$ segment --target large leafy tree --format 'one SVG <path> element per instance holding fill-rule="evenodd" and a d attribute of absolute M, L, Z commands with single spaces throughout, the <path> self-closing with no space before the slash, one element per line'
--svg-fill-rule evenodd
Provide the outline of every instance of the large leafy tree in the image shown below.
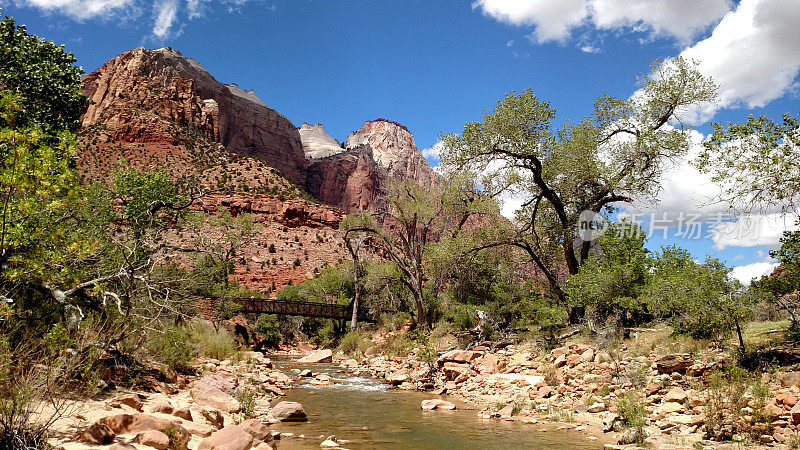
<path fill-rule="evenodd" d="M 724 124 L 712 123 L 714 132 L 710 139 L 704 143 L 704 148 L 695 163 L 701 171 L 712 174 L 713 180 L 723 187 L 722 200 L 744 211 L 778 208 L 784 211 L 796 211 L 800 200 L 800 128 L 798 117 L 786 113 L 779 123 L 766 116 L 750 116 L 746 122 L 737 124 L 731 123 Z"/>
<path fill-rule="evenodd" d="M 391 262 L 400 274 L 399 281 L 407 287 L 412 296 L 418 323 L 424 327 L 430 326 L 429 307 L 424 284 L 428 280 L 426 254 L 431 248 L 430 244 L 443 238 L 456 239 L 465 227 L 470 218 L 485 211 L 490 206 L 479 196 L 474 195 L 474 187 L 468 178 L 460 175 L 454 175 L 445 182 L 438 183 L 428 190 L 414 183 L 396 183 L 390 186 L 389 195 L 390 209 L 373 215 L 365 213 L 346 217 L 341 226 L 347 239 L 362 233 L 369 241 L 369 246 L 382 257 Z"/>
<path fill-rule="evenodd" d="M 448 167 L 482 174 L 480 184 L 483 195 L 497 196 L 509 192 L 526 197 L 526 201 L 516 214 L 516 225 L 495 238 L 497 245 L 507 244 L 523 249 L 547 279 L 555 295 L 565 303 L 559 272 L 576 275 L 582 262 L 587 260 L 591 247 L 591 242 L 577 242 L 577 227 L 582 210 L 597 213 L 610 210 L 618 203 L 654 196 L 658 192 L 660 175 L 672 160 L 686 154 L 690 144 L 685 127 L 676 128 L 671 123 L 683 123 L 682 118 L 687 111 L 715 98 L 716 86 L 711 79 L 701 75 L 690 62 L 677 58 L 669 61 L 653 63 L 650 74 L 641 78 L 641 90 L 631 98 L 623 99 L 601 94 L 594 103 L 594 114 L 577 122 L 571 122 L 557 129 L 553 125 L 555 111 L 549 103 L 538 99 L 529 88 L 519 94 L 510 93 L 490 112 L 486 112 L 480 122 L 467 123 L 460 135 L 452 134 L 444 136 L 443 163 Z"/>
<path fill-rule="evenodd" d="M 14 117 L 15 125 L 23 127 L 35 125 L 47 133 L 55 133 L 61 130 L 76 130 L 79 125 L 79 118 L 83 107 L 88 99 L 80 94 L 82 69 L 74 65 L 76 61 L 75 56 L 51 41 L 45 41 L 37 36 L 28 34 L 25 26 L 17 26 L 12 17 L 5 17 L 0 22 L 0 88 L 20 96 L 22 108 Z M 7 122 L 1 125 L 13 125 Z"/>

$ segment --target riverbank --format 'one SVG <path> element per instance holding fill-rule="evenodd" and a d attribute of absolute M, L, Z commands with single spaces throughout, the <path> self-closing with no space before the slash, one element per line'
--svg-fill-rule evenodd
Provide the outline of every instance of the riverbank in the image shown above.
<path fill-rule="evenodd" d="M 635 336 L 618 344 L 611 352 L 585 342 L 568 342 L 548 352 L 533 344 L 485 341 L 466 350 L 458 349 L 443 352 L 433 361 L 425 348 L 415 347 L 405 356 L 364 355 L 361 359 L 343 358 L 337 362 L 348 374 L 376 376 L 402 390 L 428 390 L 434 393 L 451 395 L 477 408 L 480 416 L 490 420 L 518 421 L 524 423 L 566 422 L 575 429 L 598 433 L 619 446 L 638 444 L 658 448 L 724 448 L 730 446 L 797 448 L 800 443 L 798 432 L 800 428 L 800 372 L 769 370 L 756 377 L 734 366 L 732 353 L 691 343 L 692 348 L 681 347 L 682 342 L 654 339 L 654 335 L 666 336 L 665 330 L 637 330 Z M 391 332 L 373 336 L 378 341 L 392 339 Z"/>
<path fill-rule="evenodd" d="M 153 384 L 147 390 L 111 393 L 95 400 L 75 402 L 51 428 L 53 446 L 67 450 L 87 448 L 150 450 L 154 448 L 248 450 L 319 448 L 477 448 L 540 448 L 586 449 L 603 448 L 604 440 L 568 423 L 519 423 L 481 419 L 470 405 L 454 397 L 394 389 L 382 380 L 347 374 L 332 362 L 332 352 L 323 350 L 304 355 L 299 349 L 266 356 L 256 352 L 242 352 L 232 360 L 221 361 L 206 359 L 198 361 L 198 376 L 178 377 L 175 382 Z M 429 400 L 454 403 L 455 410 L 423 411 L 422 403 Z"/>

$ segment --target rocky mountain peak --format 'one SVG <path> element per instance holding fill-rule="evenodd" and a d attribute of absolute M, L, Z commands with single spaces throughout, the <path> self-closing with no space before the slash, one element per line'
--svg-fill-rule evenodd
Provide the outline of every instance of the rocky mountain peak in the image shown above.
<path fill-rule="evenodd" d="M 322 124 L 318 123 L 312 126 L 307 123 L 303 123 L 299 130 L 300 135 L 305 157 L 309 159 L 318 159 L 334 155 L 344 151 L 338 141 L 327 134 Z"/>
<path fill-rule="evenodd" d="M 196 129 L 212 140 L 221 144 L 229 151 L 261 159 L 296 183 L 304 184 L 306 162 L 298 130 L 287 118 L 267 106 L 251 91 L 246 91 L 235 85 L 225 85 L 219 82 L 198 62 L 169 47 L 153 50 L 140 47 L 117 56 L 83 78 L 83 93 L 94 100 L 82 117 L 83 127 L 100 124 L 108 136 L 117 141 L 168 145 L 175 141 L 174 129 L 176 125 Z"/>
<path fill-rule="evenodd" d="M 415 144 L 413 136 L 407 127 L 390 120 L 381 118 L 372 121 L 368 121 L 358 130 L 350 133 L 345 143 L 345 148 L 349 150 L 365 145 L 371 147 L 373 157 L 377 164 L 388 172 L 389 177 L 402 180 L 412 181 L 424 186 L 430 186 L 435 182 L 436 174 Z"/>

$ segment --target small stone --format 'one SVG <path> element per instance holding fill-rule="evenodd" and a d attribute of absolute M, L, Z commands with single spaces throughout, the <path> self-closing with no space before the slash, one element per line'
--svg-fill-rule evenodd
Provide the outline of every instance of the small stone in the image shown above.
<path fill-rule="evenodd" d="M 685 391 L 680 387 L 674 387 L 666 394 L 663 400 L 666 402 L 673 402 L 684 403 L 687 399 L 687 395 Z"/>

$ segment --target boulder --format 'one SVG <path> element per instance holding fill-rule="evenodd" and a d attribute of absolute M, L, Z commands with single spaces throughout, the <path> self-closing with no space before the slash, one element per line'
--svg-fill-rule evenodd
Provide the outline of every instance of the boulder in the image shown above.
<path fill-rule="evenodd" d="M 190 437 L 190 433 L 178 422 L 145 414 L 119 414 L 102 418 L 97 422 L 107 425 L 115 434 L 136 434 L 150 430 L 155 430 L 170 435 L 174 435 L 173 441 L 178 443 L 178 450 L 186 450 Z"/>
<path fill-rule="evenodd" d="M 424 410 L 432 410 L 436 409 L 449 410 L 457 409 L 456 408 L 455 404 L 441 399 L 431 399 L 429 400 L 423 400 L 421 403 L 421 408 Z"/>
<path fill-rule="evenodd" d="M 225 392 L 233 392 L 236 388 L 238 384 L 235 376 L 227 374 L 215 373 L 214 374 L 206 375 L 196 381 L 194 387 L 211 388 L 215 388 Z"/>
<path fill-rule="evenodd" d="M 298 360 L 299 363 L 332 363 L 332 351 L 329 349 L 322 349 L 320 350 L 316 350 L 303 357 Z"/>
<path fill-rule="evenodd" d="M 197 450 L 247 450 L 252 447 L 254 439 L 252 436 L 237 425 L 230 425 L 215 432 L 210 436 L 201 441 Z"/>
<path fill-rule="evenodd" d="M 672 402 L 683 403 L 687 400 L 688 394 L 680 387 L 676 386 L 667 392 L 663 399 L 664 402 Z"/>
<path fill-rule="evenodd" d="M 800 403 L 798 403 L 793 406 L 790 411 L 791 421 L 794 424 L 800 424 Z"/>
<path fill-rule="evenodd" d="M 106 445 L 111 444 L 116 436 L 115 432 L 110 427 L 103 423 L 97 422 L 82 430 L 75 434 L 74 438 L 78 441 L 89 444 Z"/>
<path fill-rule="evenodd" d="M 193 419 L 190 409 L 187 407 L 183 407 L 175 410 L 171 413 L 175 416 L 190 422 L 194 420 Z"/>
<path fill-rule="evenodd" d="M 494 355 L 486 353 L 481 357 L 473 361 L 473 364 L 477 372 L 481 374 L 489 374 L 498 373 L 499 359 Z"/>
<path fill-rule="evenodd" d="M 444 364 L 445 362 L 468 363 L 481 356 L 482 354 L 481 352 L 466 350 L 457 350 L 452 350 L 440 356 L 438 360 L 440 365 Z"/>
<path fill-rule="evenodd" d="M 341 446 L 336 441 L 329 438 L 328 438 L 320 444 L 321 449 L 322 448 L 336 448 Z"/>
<path fill-rule="evenodd" d="M 497 412 L 498 415 L 502 418 L 508 418 L 512 417 L 513 413 L 514 406 L 513 404 L 509 404 L 504 407 L 498 411 Z"/>
<path fill-rule="evenodd" d="M 326 374 L 319 374 L 315 376 L 313 380 L 311 380 L 310 384 L 315 385 L 329 385 L 334 384 L 332 377 Z"/>
<path fill-rule="evenodd" d="M 170 444 L 170 438 L 166 434 L 156 430 L 147 430 L 136 435 L 134 442 L 160 450 L 164 450 L 168 448 Z"/>
<path fill-rule="evenodd" d="M 470 365 L 465 363 L 445 362 L 442 368 L 443 372 L 445 376 L 448 380 L 453 380 L 460 376 L 460 375 L 468 373 L 470 369 Z"/>
<path fill-rule="evenodd" d="M 225 412 L 234 413 L 239 412 L 241 408 L 240 402 L 230 395 L 215 387 L 197 386 L 197 385 L 190 390 L 190 392 L 194 401 L 199 404 L 211 406 Z"/>
<path fill-rule="evenodd" d="M 121 395 L 113 399 L 108 405 L 113 406 L 125 405 L 130 407 L 136 410 L 141 412 L 143 404 L 142 399 L 139 394 L 132 393 L 128 394 Z"/>
<path fill-rule="evenodd" d="M 307 421 L 307 416 L 301 404 L 296 402 L 282 401 L 274 406 L 270 411 L 269 414 L 279 421 Z"/>
<path fill-rule="evenodd" d="M 587 407 L 587 412 L 592 413 L 597 413 L 605 411 L 607 408 L 605 404 L 601 402 L 596 402 Z"/>
<path fill-rule="evenodd" d="M 694 360 L 687 354 L 672 354 L 663 356 L 656 361 L 656 368 L 658 372 L 664 374 L 676 372 L 684 372 L 694 364 Z"/>
<path fill-rule="evenodd" d="M 786 388 L 794 386 L 800 386 L 800 371 L 789 372 L 783 373 L 779 376 L 779 380 L 782 387 Z"/>
<path fill-rule="evenodd" d="M 168 398 L 161 396 L 151 399 L 148 403 L 147 408 L 148 412 L 168 414 L 172 414 L 174 409 L 173 405 L 171 403 Z"/>
<path fill-rule="evenodd" d="M 408 376 L 405 370 L 399 370 L 389 373 L 385 374 L 384 379 L 385 377 L 386 382 L 392 385 L 398 385 L 408 380 Z"/>
<path fill-rule="evenodd" d="M 241 429 L 251 435 L 254 441 L 252 445 L 257 445 L 261 443 L 266 443 L 271 446 L 274 446 L 274 440 L 270 429 L 263 423 L 256 419 L 249 419 L 242 422 L 238 425 Z"/>

